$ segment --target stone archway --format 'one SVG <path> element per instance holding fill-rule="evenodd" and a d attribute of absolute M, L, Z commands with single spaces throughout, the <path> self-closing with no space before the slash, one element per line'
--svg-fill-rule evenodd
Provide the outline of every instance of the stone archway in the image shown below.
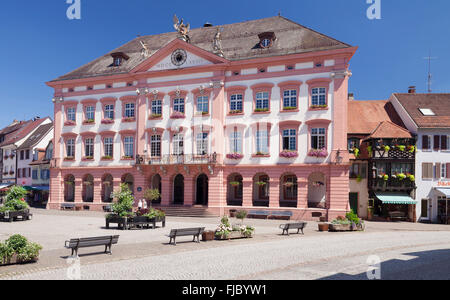
<path fill-rule="evenodd" d="M 286 173 L 281 176 L 280 181 L 280 207 L 297 207 L 298 201 L 298 180 L 296 175 L 291 173 Z"/>
<path fill-rule="evenodd" d="M 70 174 L 66 176 L 64 180 L 64 202 L 75 202 L 75 177 L 71 174 Z"/>
<path fill-rule="evenodd" d="M 308 208 L 326 208 L 326 193 L 327 189 L 326 180 L 326 176 L 320 172 L 316 172 L 309 175 L 308 180 Z"/>
<path fill-rule="evenodd" d="M 113 199 L 113 195 L 112 197 L 113 191 L 113 176 L 110 174 L 105 174 L 102 178 L 102 193 L 101 191 L 102 198 L 102 202 L 107 203 L 111 203 Z"/>
<path fill-rule="evenodd" d="M 206 206 L 208 205 L 209 185 L 209 180 L 207 175 L 203 173 L 197 177 L 196 182 L 196 205 L 201 205 Z"/>
<path fill-rule="evenodd" d="M 229 175 L 227 179 L 227 205 L 230 206 L 242 206 L 243 204 L 243 178 L 241 174 L 237 173 L 232 173 L 234 174 Z"/>
<path fill-rule="evenodd" d="M 180 174 L 179 174 L 174 178 L 173 183 L 173 204 L 178 205 L 184 205 L 184 176 Z"/>
<path fill-rule="evenodd" d="M 156 175 L 152 176 L 150 186 L 151 189 L 157 189 L 161 195 L 162 191 L 162 179 L 160 175 L 158 174 L 154 174 Z M 156 204 L 160 204 L 161 202 L 161 196 L 159 199 L 152 202 L 152 203 Z"/>
<path fill-rule="evenodd" d="M 92 203 L 94 200 L 94 178 L 92 175 L 88 174 L 83 177 L 82 188 L 83 186 L 82 194 L 83 202 Z"/>

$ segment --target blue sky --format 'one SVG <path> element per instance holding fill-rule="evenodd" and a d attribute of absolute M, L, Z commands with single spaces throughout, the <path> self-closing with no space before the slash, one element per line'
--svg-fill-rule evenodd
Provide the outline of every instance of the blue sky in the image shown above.
<path fill-rule="evenodd" d="M 82 20 L 68 20 L 66 16 L 68 5 L 65 0 L 29 0 L 25 1 L 5 1 L 0 8 L 0 55 L 1 59 L 0 76 L 0 127 L 7 125 L 14 119 L 29 119 L 35 116 L 52 116 L 52 89 L 46 86 L 45 82 L 64 74 L 114 49 L 139 35 L 155 34 L 173 31 L 172 18 L 175 13 L 190 23 L 192 27 L 200 27 L 207 21 L 217 25 L 274 16 L 280 12 L 285 17 L 359 48 L 351 63 L 352 77 L 350 81 L 350 92 L 354 92 L 357 99 L 387 99 L 392 92 L 406 92 L 408 85 L 416 85 L 419 92 L 426 92 L 427 62 L 424 58 L 432 50 L 433 62 L 432 67 L 434 92 L 450 92 L 450 62 L 447 56 L 450 52 L 450 19 L 448 15 L 450 0 L 381 0 L 382 20 L 370 20 L 365 16 L 368 5 L 365 0 L 245 0 L 210 1 L 198 0 L 192 1 L 118 0 L 81 0 Z M 222 2 L 227 6 L 219 6 Z"/>

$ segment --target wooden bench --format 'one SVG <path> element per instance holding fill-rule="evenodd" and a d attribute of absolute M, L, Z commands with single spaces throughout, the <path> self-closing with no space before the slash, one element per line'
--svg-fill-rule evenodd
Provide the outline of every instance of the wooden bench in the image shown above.
<path fill-rule="evenodd" d="M 267 219 L 269 217 L 270 213 L 271 212 L 265 211 L 261 211 L 251 210 L 250 212 L 249 210 L 248 217 L 251 218 L 260 218 Z"/>
<path fill-rule="evenodd" d="M 176 229 L 172 229 L 169 235 L 170 239 L 169 245 L 170 244 L 172 244 L 172 240 L 173 240 L 173 244 L 176 245 L 176 237 L 181 236 L 193 236 L 193 242 L 195 242 L 197 238 L 197 243 L 200 243 L 200 235 L 204 232 L 205 228 L 203 227 L 199 227 L 201 228 L 194 228 Z"/>
<path fill-rule="evenodd" d="M 118 243 L 119 237 L 118 235 L 114 236 L 110 236 L 96 237 L 86 238 L 72 239 L 65 242 L 65 248 L 72 249 L 72 257 L 75 253 L 78 257 L 78 248 L 84 248 L 101 246 L 105 246 L 105 253 L 108 253 L 109 248 L 109 254 L 112 254 L 112 245 Z"/>
<path fill-rule="evenodd" d="M 389 218 L 392 220 L 400 220 L 406 221 L 408 218 L 406 213 L 399 211 L 390 211 L 392 212 L 388 212 Z"/>
<path fill-rule="evenodd" d="M 60 205 L 61 210 L 75 210 L 76 206 L 74 203 L 61 203 L 61 207 Z"/>
<path fill-rule="evenodd" d="M 274 219 L 283 219 L 290 220 L 290 219 L 293 215 L 294 214 L 290 211 L 272 211 L 269 216 L 269 218 Z"/>
<path fill-rule="evenodd" d="M 302 222 L 298 223 L 293 223 L 283 224 L 278 227 L 283 230 L 282 236 L 283 235 L 285 235 L 285 232 L 288 236 L 289 234 L 289 230 L 292 229 L 297 229 L 297 235 L 301 231 L 302 234 L 304 234 L 303 229 L 306 227 L 307 223 L 305 222 Z"/>

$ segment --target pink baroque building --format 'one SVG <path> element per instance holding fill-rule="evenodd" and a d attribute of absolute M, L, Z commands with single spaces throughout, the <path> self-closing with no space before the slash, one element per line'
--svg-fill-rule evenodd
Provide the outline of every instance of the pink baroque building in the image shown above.
<path fill-rule="evenodd" d="M 50 209 L 59 209 L 63 203 L 72 203 L 84 209 L 101 210 L 111 202 L 111 192 L 127 182 L 139 201 L 147 188 L 158 188 L 162 195 L 160 205 L 164 207 L 187 207 L 202 206 L 215 215 L 227 213 L 231 209 L 290 211 L 296 219 L 313 220 L 320 216 L 331 219 L 348 211 L 349 179 L 349 160 L 347 148 L 347 108 L 348 80 L 351 74 L 348 67 L 356 48 L 314 31 L 282 17 L 264 19 L 222 26 L 206 26 L 186 32 L 182 24 L 178 32 L 140 37 L 72 72 L 47 83 L 54 91 L 55 128 L 54 155 L 51 172 Z"/>

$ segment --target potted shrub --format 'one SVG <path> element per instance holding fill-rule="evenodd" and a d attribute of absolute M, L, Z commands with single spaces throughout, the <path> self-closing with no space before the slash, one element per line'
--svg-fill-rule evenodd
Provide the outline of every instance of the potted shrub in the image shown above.
<path fill-rule="evenodd" d="M 327 223 L 319 223 L 318 226 L 318 230 L 321 232 L 325 232 L 329 231 L 329 224 Z"/>
<path fill-rule="evenodd" d="M 230 217 L 235 217 L 237 212 L 237 210 L 236 209 L 232 209 L 230 210 L 229 211 Z"/>
<path fill-rule="evenodd" d="M 30 242 L 24 237 L 17 234 L 12 236 L 7 240 L 3 243 L 0 243 L 0 266 L 3 265 L 13 264 L 20 263 L 25 263 L 36 262 L 39 257 L 39 251 L 42 250 L 42 246 L 36 243 Z"/>
<path fill-rule="evenodd" d="M 16 218 L 20 216 L 23 220 L 27 220 L 31 219 L 31 215 L 29 211 L 29 205 L 26 203 L 25 198 L 28 193 L 23 187 L 19 186 L 14 186 L 9 189 L 5 201 L 2 207 L 0 207 L 0 219 L 5 220 L 5 219 L 11 222 Z"/>
<path fill-rule="evenodd" d="M 231 226 L 229 220 L 227 216 L 223 216 L 220 224 L 215 232 L 215 237 L 220 240 L 224 240 L 244 238 L 251 238 L 253 235 L 255 230 L 254 227 L 250 226 L 242 225 L 237 225 Z"/>
<path fill-rule="evenodd" d="M 360 150 L 358 148 L 354 148 L 353 151 L 353 155 L 354 153 L 355 158 L 358 158 L 360 153 Z"/>
<path fill-rule="evenodd" d="M 246 210 L 239 210 L 236 214 L 236 218 L 240 220 L 241 220 L 241 224 L 243 224 L 244 219 L 247 217 L 248 213 Z"/>
<path fill-rule="evenodd" d="M 230 185 L 234 187 L 236 187 L 240 185 L 240 182 L 236 181 L 232 181 L 231 183 L 230 181 Z"/>
<path fill-rule="evenodd" d="M 127 184 L 123 183 L 120 187 L 120 190 L 113 193 L 113 197 L 118 201 L 112 205 L 112 213 L 106 216 L 106 227 L 109 228 L 109 223 L 116 223 L 124 229 L 128 226 L 127 223 L 129 218 L 134 216 L 133 211 L 134 198 Z"/>

